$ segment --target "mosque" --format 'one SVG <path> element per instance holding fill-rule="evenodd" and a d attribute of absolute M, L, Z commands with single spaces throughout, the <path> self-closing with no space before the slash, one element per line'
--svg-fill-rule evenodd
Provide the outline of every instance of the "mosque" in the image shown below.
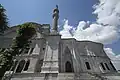
<path fill-rule="evenodd" d="M 58 31 L 57 26 L 58 26 L 59 12 L 58 6 L 56 6 L 56 7 L 53 11 L 53 22 L 51 27 L 50 28 L 50 24 L 40 24 L 31 22 L 29 23 L 33 23 L 36 27 L 36 34 L 32 40 L 32 42 L 29 48 L 24 49 L 24 50 L 21 54 L 16 56 L 12 67 L 10 70 L 6 71 L 5 76 L 7 76 L 6 80 L 120 80 L 120 74 L 117 72 L 110 59 L 106 54 L 103 48 L 104 46 L 103 44 L 90 41 L 78 41 L 75 39 L 71 38 L 65 39 L 61 38 L 61 36 Z M 16 35 L 16 29 L 17 31 L 18 27 L 12 27 L 5 31 L 6 32 L 2 35 L 4 36 L 0 36 L 1 41 L 0 44 L 2 47 L 3 48 L 10 48 L 11 42 L 12 44 L 12 40 Z"/>

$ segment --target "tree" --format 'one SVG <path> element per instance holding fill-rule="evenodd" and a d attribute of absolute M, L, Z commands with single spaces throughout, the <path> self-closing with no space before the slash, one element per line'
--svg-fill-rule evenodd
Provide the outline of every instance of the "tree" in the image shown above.
<path fill-rule="evenodd" d="M 6 10 L 4 8 L 0 3 L 0 32 L 4 33 L 4 32 L 8 27 L 8 19 L 5 13 Z"/>
<path fill-rule="evenodd" d="M 8 67 L 10 67 L 13 60 L 14 56 L 19 55 L 24 48 L 29 47 L 30 43 L 31 43 L 31 39 L 33 36 L 33 34 L 34 36 L 36 32 L 35 27 L 35 25 L 31 23 L 24 23 L 26 24 L 18 25 L 19 29 L 17 31 L 17 35 L 15 39 L 13 41 L 12 45 L 10 49 L 4 50 L 4 52 L 1 52 L 0 57 L 0 80 L 1 80 L 4 75 L 4 74 L 6 71 Z"/>

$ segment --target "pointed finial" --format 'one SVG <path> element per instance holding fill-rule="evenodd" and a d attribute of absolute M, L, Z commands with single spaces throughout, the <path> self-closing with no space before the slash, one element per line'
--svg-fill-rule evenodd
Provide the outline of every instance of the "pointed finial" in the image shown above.
<path fill-rule="evenodd" d="M 58 5 L 56 5 L 57 10 L 58 9 Z"/>

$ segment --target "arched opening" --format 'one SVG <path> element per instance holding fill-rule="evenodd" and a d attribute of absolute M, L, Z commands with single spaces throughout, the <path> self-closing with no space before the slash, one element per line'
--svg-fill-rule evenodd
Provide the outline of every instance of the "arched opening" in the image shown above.
<path fill-rule="evenodd" d="M 23 61 L 20 61 L 16 71 L 16 73 L 20 73 L 22 70 L 24 66 L 25 62 L 25 60 L 21 60 Z"/>
<path fill-rule="evenodd" d="M 24 70 L 25 71 L 27 71 L 30 63 L 30 61 L 29 59 L 26 63 Z"/>
<path fill-rule="evenodd" d="M 87 69 L 90 70 L 91 69 L 90 66 L 89 62 L 85 62 Z"/>
<path fill-rule="evenodd" d="M 65 72 L 73 72 L 72 65 L 68 60 L 65 65 Z"/>

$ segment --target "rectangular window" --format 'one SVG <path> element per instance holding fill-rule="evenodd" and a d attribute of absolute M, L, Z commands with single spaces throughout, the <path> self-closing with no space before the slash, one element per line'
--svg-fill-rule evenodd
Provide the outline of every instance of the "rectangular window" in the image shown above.
<path fill-rule="evenodd" d="M 85 62 L 87 69 L 90 70 L 91 69 L 89 63 L 90 62 Z"/>

